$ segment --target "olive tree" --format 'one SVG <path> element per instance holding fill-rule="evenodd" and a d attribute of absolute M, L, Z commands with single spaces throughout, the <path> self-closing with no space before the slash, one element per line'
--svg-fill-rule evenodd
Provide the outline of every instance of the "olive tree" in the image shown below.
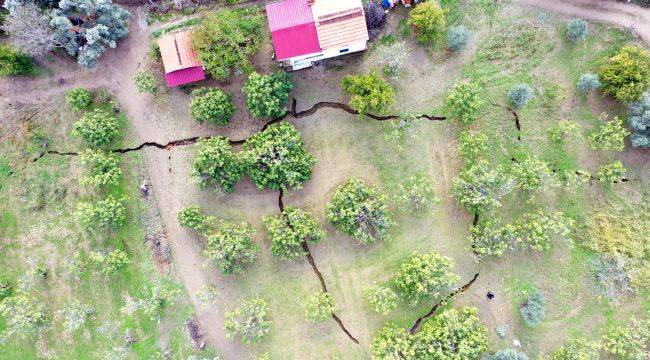
<path fill-rule="evenodd" d="M 476 131 L 465 131 L 460 134 L 459 143 L 459 152 L 461 156 L 469 166 L 476 164 L 488 150 L 488 137 L 484 132 Z"/>
<path fill-rule="evenodd" d="M 459 204 L 473 214 L 486 213 L 502 205 L 500 199 L 510 191 L 514 183 L 512 179 L 507 178 L 502 175 L 500 168 L 489 170 L 486 162 L 480 161 L 461 172 L 458 178 L 454 179 L 452 186 L 452 194 Z"/>
<path fill-rule="evenodd" d="M 395 102 L 395 94 L 393 88 L 386 80 L 378 75 L 376 71 L 372 71 L 368 74 L 348 75 L 343 78 L 341 84 L 344 91 L 351 96 L 349 106 L 361 114 L 365 114 L 369 112 L 384 112 Z"/>
<path fill-rule="evenodd" d="M 374 334 L 371 344 L 371 351 L 373 359 L 388 360 L 413 359 L 415 354 L 413 347 L 413 337 L 404 329 L 393 323 L 389 323 Z"/>
<path fill-rule="evenodd" d="M 627 170 L 624 166 L 620 161 L 616 161 L 611 163 L 600 166 L 598 171 L 595 176 L 602 183 L 616 183 L 624 179 Z"/>
<path fill-rule="evenodd" d="M 115 155 L 99 150 L 94 150 L 88 149 L 80 153 L 80 159 L 82 164 L 85 168 L 85 172 L 81 179 L 81 183 L 84 185 L 89 185 L 97 187 L 101 187 L 117 185 L 122 175 L 122 171 L 119 167 L 119 160 Z"/>
<path fill-rule="evenodd" d="M 226 336 L 231 339 L 241 336 L 242 342 L 246 344 L 256 343 L 261 339 L 268 334 L 272 323 L 267 319 L 268 307 L 267 302 L 260 298 L 252 298 L 254 299 L 242 301 L 233 311 L 226 312 L 224 326 L 226 332 Z"/>
<path fill-rule="evenodd" d="M 130 260 L 127 253 L 120 249 L 116 249 L 110 252 L 100 251 L 94 251 L 89 253 L 89 258 L 94 265 L 98 267 L 102 273 L 108 275 L 113 274 L 117 272 L 130 264 Z"/>
<path fill-rule="evenodd" d="M 336 189 L 331 201 L 327 204 L 327 220 L 344 234 L 350 236 L 363 243 L 372 243 L 377 240 L 387 240 L 388 232 L 392 222 L 388 213 L 387 200 L 385 194 L 375 187 L 370 186 L 360 179 L 356 178 L 351 178 Z"/>
<path fill-rule="evenodd" d="M 336 309 L 335 303 L 331 294 L 323 291 L 320 291 L 310 296 L 304 301 L 305 313 L 305 318 L 311 322 L 321 322 L 331 318 Z"/>
<path fill-rule="evenodd" d="M 0 335 L 3 338 L 17 337 L 25 339 L 32 337 L 47 323 L 47 319 L 45 311 L 45 306 L 35 297 L 20 293 L 13 296 L 4 298 L 0 304 L 0 313 L 4 320 L 4 331 Z"/>
<path fill-rule="evenodd" d="M 88 231 L 92 231 L 99 227 L 113 230 L 117 230 L 126 224 L 126 209 L 125 207 L 126 197 L 117 198 L 112 195 L 108 195 L 106 199 L 97 202 L 93 204 L 87 203 L 82 203 L 78 204 L 76 214 L 83 227 Z"/>
<path fill-rule="evenodd" d="M 203 88 L 192 91 L 192 98 L 189 105 L 191 115 L 197 122 L 202 123 L 206 122 L 211 124 L 226 125 L 236 110 L 232 98 L 231 94 L 225 92 L 217 88 Z"/>
<path fill-rule="evenodd" d="M 108 146 L 119 133 L 119 122 L 115 115 L 111 114 L 104 110 L 96 109 L 86 113 L 73 125 L 72 135 L 77 137 L 86 143 L 87 146 L 94 148 Z"/>
<path fill-rule="evenodd" d="M 568 340 L 566 344 L 553 352 L 550 357 L 550 360 L 593 360 L 599 358 L 598 348 L 597 344 L 582 337 L 573 337 Z"/>
<path fill-rule="evenodd" d="M 445 103 L 445 107 L 450 116 L 458 120 L 464 124 L 472 124 L 476 119 L 485 102 L 482 95 L 482 91 L 477 84 L 469 82 L 462 82 L 456 84 L 451 92 L 448 96 Z"/>
<path fill-rule="evenodd" d="M 374 312 L 384 315 L 390 314 L 398 305 L 399 296 L 389 287 L 376 285 L 365 285 L 363 288 L 363 295 L 364 299 L 370 306 Z"/>
<path fill-rule="evenodd" d="M 580 126 L 578 123 L 568 120 L 560 120 L 560 121 L 548 128 L 547 131 L 549 138 L 552 142 L 560 144 L 565 142 L 566 139 L 570 137 L 577 137 L 579 134 Z"/>
<path fill-rule="evenodd" d="M 242 274 L 246 264 L 254 262 L 258 255 L 260 249 L 258 245 L 253 242 L 253 238 L 255 234 L 255 229 L 248 224 L 244 223 L 239 224 L 223 221 L 216 232 L 208 237 L 207 247 L 203 254 L 210 260 L 218 265 L 223 275 Z"/>
<path fill-rule="evenodd" d="M 415 252 L 401 264 L 400 269 L 394 280 L 399 293 L 403 299 L 409 300 L 411 306 L 415 306 L 424 300 L 434 300 L 440 298 L 444 292 L 451 290 L 456 284 L 460 280 L 459 276 L 453 273 L 453 263 L 451 259 L 434 251 L 427 253 L 421 253 Z"/>
<path fill-rule="evenodd" d="M 538 190 L 548 183 L 552 175 L 552 171 L 546 162 L 541 160 L 533 155 L 528 155 L 521 161 L 514 162 L 510 168 L 510 172 L 513 178 L 517 183 L 518 186 L 525 191 L 534 191 Z"/>
<path fill-rule="evenodd" d="M 192 205 L 181 209 L 177 215 L 177 219 L 181 227 L 192 229 L 200 232 L 207 235 L 211 228 L 210 224 L 214 219 L 210 217 L 205 216 L 199 206 Z"/>
<path fill-rule="evenodd" d="M 611 329 L 603 336 L 602 343 L 602 349 L 606 352 L 612 355 L 618 359 L 627 360 L 631 360 L 646 359 L 650 357 L 650 349 L 647 347 L 650 342 L 650 320 L 632 317 L 628 324 L 624 326 L 618 326 Z"/>
<path fill-rule="evenodd" d="M 625 147 L 625 139 L 630 133 L 623 125 L 622 120 L 616 116 L 612 120 L 607 120 L 607 115 L 602 113 L 600 117 L 601 125 L 589 135 L 589 141 L 593 150 L 610 151 L 623 151 Z"/>
<path fill-rule="evenodd" d="M 149 71 L 140 71 L 134 75 L 133 80 L 135 84 L 138 93 L 144 93 L 153 94 L 157 92 L 158 88 L 159 82 L 155 75 Z"/>
<path fill-rule="evenodd" d="M 246 100 L 249 111 L 254 117 L 275 119 L 284 116 L 287 111 L 286 104 L 293 85 L 290 75 L 281 70 L 269 75 L 262 75 L 255 72 L 251 73 L 248 78 L 242 91 L 246 94 Z"/>
<path fill-rule="evenodd" d="M 240 180 L 244 173 L 244 165 L 233 151 L 229 140 L 224 137 L 219 136 L 215 137 L 199 139 L 196 146 L 197 149 L 191 173 L 193 180 L 198 183 L 201 189 L 211 188 L 220 189 L 225 192 L 230 192 L 234 191 L 235 184 Z"/>
<path fill-rule="evenodd" d="M 271 242 L 271 252 L 276 256 L 288 261 L 294 260 L 295 258 L 306 255 L 306 251 L 303 248 L 303 244 L 309 242 L 315 243 L 324 238 L 325 234 L 318 222 L 310 213 L 291 207 L 285 207 L 281 215 L 265 217 L 263 222 Z"/>
<path fill-rule="evenodd" d="M 417 174 L 406 179 L 404 183 L 400 184 L 395 199 L 397 204 L 398 203 L 403 211 L 413 214 L 421 214 L 439 202 L 439 201 L 434 192 L 434 184 L 431 178 L 423 174 Z"/>
<path fill-rule="evenodd" d="M 62 320 L 64 329 L 67 334 L 71 334 L 76 331 L 82 328 L 89 318 L 95 313 L 93 308 L 89 305 L 83 304 L 77 301 L 74 301 L 65 305 L 57 311 L 57 316 Z"/>

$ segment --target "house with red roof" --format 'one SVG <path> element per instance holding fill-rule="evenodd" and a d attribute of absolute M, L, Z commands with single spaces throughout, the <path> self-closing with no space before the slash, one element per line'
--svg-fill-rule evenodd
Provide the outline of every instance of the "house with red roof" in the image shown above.
<path fill-rule="evenodd" d="M 364 10 L 361 0 L 280 0 L 266 5 L 266 12 L 274 46 L 276 59 L 286 68 L 290 70 L 296 70 L 312 66 L 315 62 L 326 59 L 366 50 L 369 37 L 366 26 Z"/>
<path fill-rule="evenodd" d="M 158 43 L 162 60 L 165 70 L 165 79 L 168 87 L 174 87 L 206 79 L 204 68 L 195 51 L 190 48 L 189 31 L 181 31 L 168 34 L 158 39 Z"/>

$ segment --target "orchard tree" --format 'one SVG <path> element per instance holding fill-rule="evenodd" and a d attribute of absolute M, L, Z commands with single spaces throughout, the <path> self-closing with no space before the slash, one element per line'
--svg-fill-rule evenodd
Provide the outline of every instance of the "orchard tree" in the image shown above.
<path fill-rule="evenodd" d="M 450 116 L 458 120 L 464 124 L 470 124 L 474 122 L 478 116 L 485 102 L 482 96 L 482 91 L 476 83 L 462 82 L 456 84 L 451 92 L 448 96 L 445 103 L 445 107 Z"/>
<path fill-rule="evenodd" d="M 231 339 L 241 336 L 242 342 L 246 344 L 256 343 L 269 333 L 271 322 L 267 319 L 268 307 L 267 302 L 260 298 L 255 298 L 243 302 L 232 311 L 226 313 L 224 327 L 226 332 L 226 336 Z"/>
<path fill-rule="evenodd" d="M 141 71 L 134 75 L 133 79 L 138 93 L 144 93 L 153 94 L 157 92 L 159 83 L 155 75 L 149 71 Z"/>
<path fill-rule="evenodd" d="M 511 247 L 516 238 L 514 226 L 509 224 L 502 227 L 498 222 L 492 222 L 488 221 L 471 229 L 472 233 L 471 237 L 472 251 L 478 259 L 480 259 L 491 256 L 501 256 Z"/>
<path fill-rule="evenodd" d="M 113 230 L 117 230 L 126 224 L 126 209 L 125 207 L 126 197 L 116 198 L 112 195 L 108 195 L 105 200 L 99 201 L 94 204 L 85 203 L 81 203 L 78 205 L 76 214 L 83 227 L 88 231 L 92 231 L 99 227 L 106 228 Z"/>
<path fill-rule="evenodd" d="M 183 297 L 183 292 L 178 284 L 158 281 L 153 285 L 145 287 L 141 298 L 135 299 L 134 311 L 140 311 L 154 322 L 159 321 L 163 311 L 167 306 L 171 306 L 178 300 Z"/>
<path fill-rule="evenodd" d="M 216 232 L 208 238 L 207 248 L 203 254 L 211 261 L 215 262 L 221 270 L 223 275 L 242 274 L 245 265 L 254 262 L 258 255 L 260 249 L 258 245 L 253 242 L 253 238 L 255 234 L 255 229 L 248 224 L 244 223 L 239 224 L 223 221 Z"/>
<path fill-rule="evenodd" d="M 47 323 L 47 319 L 44 306 L 37 298 L 20 293 L 13 296 L 4 298 L 0 304 L 0 313 L 4 320 L 4 331 L 0 335 L 3 338 L 18 337 L 23 339 L 27 339 L 33 336 Z"/>
<path fill-rule="evenodd" d="M 638 148 L 650 148 L 650 93 L 646 92 L 639 100 L 631 103 L 628 108 L 628 117 L 627 121 L 630 128 L 633 132 L 630 141 L 633 147 Z"/>
<path fill-rule="evenodd" d="M 4 77 L 8 76 L 29 75 L 33 74 L 33 62 L 28 56 L 17 51 L 5 44 L 0 44 L 0 76 Z"/>
<path fill-rule="evenodd" d="M 549 182 L 552 172 L 547 163 L 532 155 L 528 155 L 521 161 L 514 162 L 510 168 L 510 172 L 513 178 L 517 183 L 519 187 L 525 191 L 536 191 Z"/>
<path fill-rule="evenodd" d="M 618 359 L 629 360 L 633 360 L 646 359 L 650 358 L 650 349 L 647 347 L 650 342 L 650 319 L 640 319 L 632 317 L 628 324 L 624 326 L 618 326 L 613 328 L 606 333 L 602 340 L 602 349 L 607 353 L 612 355 Z"/>
<path fill-rule="evenodd" d="M 540 210 L 537 212 L 524 214 L 517 219 L 514 225 L 513 231 L 514 238 L 511 246 L 515 249 L 532 249 L 538 251 L 546 251 L 550 249 L 554 235 L 570 240 L 569 238 L 574 226 L 573 220 L 566 217 L 560 211 L 553 214 L 547 214 Z"/>
<path fill-rule="evenodd" d="M 473 214 L 485 213 L 501 206 L 500 198 L 506 195 L 512 188 L 514 181 L 503 176 L 500 169 L 489 170 L 486 162 L 479 161 L 461 172 L 458 178 L 454 179 L 452 186 L 452 194 L 459 204 Z"/>
<path fill-rule="evenodd" d="M 434 192 L 434 184 L 432 179 L 423 174 L 416 174 L 416 175 L 409 177 L 404 183 L 400 184 L 395 199 L 398 204 L 399 204 L 403 211 L 408 212 L 414 215 L 421 214 L 428 209 L 439 202 L 439 201 Z"/>
<path fill-rule="evenodd" d="M 432 44 L 436 43 L 444 33 L 446 24 L 445 17 L 445 13 L 437 1 L 427 1 L 417 6 L 412 10 L 410 12 L 409 24 L 414 28 L 418 42 L 425 44 L 427 43 Z"/>
<path fill-rule="evenodd" d="M 250 137 L 244 144 L 240 157 L 249 176 L 260 190 L 267 189 L 273 190 L 300 189 L 303 183 L 311 178 L 312 169 L 316 162 L 315 158 L 304 149 L 300 133 L 290 123 L 277 123 L 270 126 L 265 130 Z"/>
<path fill-rule="evenodd" d="M 206 122 L 210 124 L 225 125 L 229 122 L 236 109 L 232 99 L 232 95 L 217 88 L 202 88 L 193 91 L 191 100 L 189 106 L 192 117 L 198 122 L 202 124 Z"/>
<path fill-rule="evenodd" d="M 183 208 L 177 215 L 177 219 L 181 227 L 192 229 L 200 232 L 206 235 L 208 234 L 211 228 L 210 223 L 214 221 L 214 218 L 205 216 L 199 206 L 193 205 Z"/>
<path fill-rule="evenodd" d="M 103 251 L 93 252 L 89 252 L 89 258 L 96 266 L 100 268 L 101 272 L 107 275 L 113 274 L 124 268 L 130 264 L 130 260 L 127 253 L 120 249 L 116 249 L 108 253 Z"/>
<path fill-rule="evenodd" d="M 567 39 L 571 42 L 575 42 L 580 41 L 586 39 L 589 32 L 588 29 L 588 23 L 584 20 L 575 18 L 568 21 L 567 26 Z"/>
<path fill-rule="evenodd" d="M 371 351 L 373 359 L 384 360 L 390 360 L 413 359 L 415 354 L 413 348 L 413 339 L 406 330 L 393 323 L 388 323 L 387 325 L 377 331 L 373 337 L 371 344 Z"/>
<path fill-rule="evenodd" d="M 460 134 L 459 143 L 459 152 L 461 156 L 470 167 L 474 165 L 488 152 L 488 137 L 484 132 L 476 131 L 465 131 Z"/>
<path fill-rule="evenodd" d="M 290 91 L 292 90 L 293 84 L 290 75 L 284 71 L 280 70 L 270 75 L 262 75 L 255 72 L 250 74 L 242 91 L 246 96 L 246 100 L 249 111 L 254 117 L 275 119 L 284 116 L 287 111 L 286 106 Z"/>
<path fill-rule="evenodd" d="M 87 90 L 83 88 L 74 88 L 66 92 L 66 101 L 72 110 L 77 111 L 88 109 L 92 105 L 93 97 L 91 93 Z"/>
<path fill-rule="evenodd" d="M 363 296 L 365 300 L 371 307 L 373 311 L 379 314 L 386 315 L 390 314 L 398 306 L 399 296 L 389 287 L 377 285 L 365 285 L 363 288 Z"/>
<path fill-rule="evenodd" d="M 225 9 L 215 12 L 208 12 L 204 17 L 202 22 L 192 30 L 190 37 L 191 47 L 196 51 L 208 74 L 220 81 L 227 80 L 233 69 L 245 73 L 253 72 L 253 67 L 249 60 L 258 50 L 264 38 L 262 28 L 263 17 L 257 7 L 238 9 Z"/>
<path fill-rule="evenodd" d="M 530 292 L 520 307 L 520 312 L 522 319 L 527 326 L 531 327 L 535 327 L 545 318 L 546 314 L 545 310 L 546 304 L 546 300 L 542 292 L 537 289 L 533 288 Z"/>
<path fill-rule="evenodd" d="M 192 178 L 198 183 L 201 189 L 211 188 L 220 189 L 225 192 L 229 193 L 234 191 L 235 184 L 240 180 L 244 173 L 244 165 L 233 151 L 229 140 L 224 137 L 219 137 L 206 138 L 200 139 L 196 145 L 197 151 L 191 173 Z"/>
<path fill-rule="evenodd" d="M 625 139 L 630 133 L 623 125 L 622 120 L 616 116 L 611 120 L 607 121 L 607 114 L 601 114 L 600 118 L 601 124 L 596 130 L 589 135 L 589 139 L 592 149 L 604 151 L 623 151 L 625 147 Z"/>
<path fill-rule="evenodd" d="M 575 337 L 569 339 L 565 345 L 554 351 L 551 355 L 550 360 L 590 360 L 599 359 L 598 347 L 597 344 L 582 337 Z"/>
<path fill-rule="evenodd" d="M 363 115 L 369 112 L 376 112 L 381 113 L 386 111 L 395 101 L 395 94 L 393 89 L 387 81 L 378 75 L 376 71 L 372 71 L 367 74 L 351 75 L 345 76 L 342 80 L 341 84 L 344 91 L 351 96 L 349 106 Z"/>
<path fill-rule="evenodd" d="M 131 14 L 120 6 L 113 4 L 111 0 L 63 0 L 58 3 L 58 8 L 54 8 L 51 12 L 50 23 L 56 43 L 61 45 L 70 55 L 76 58 L 78 63 L 87 68 L 93 67 L 104 52 L 106 47 L 115 48 L 118 40 L 125 38 L 128 34 L 127 19 Z"/>
<path fill-rule="evenodd" d="M 527 84 L 521 83 L 517 84 L 510 89 L 507 95 L 508 100 L 509 104 L 517 108 L 521 108 L 525 106 L 533 97 L 533 89 Z"/>
<path fill-rule="evenodd" d="M 115 115 L 100 109 L 96 109 L 86 113 L 73 125 L 72 135 L 77 137 L 84 141 L 87 146 L 94 148 L 103 147 L 109 145 L 112 141 L 119 133 L 119 122 Z"/>
<path fill-rule="evenodd" d="M 344 234 L 350 236 L 363 243 L 369 244 L 377 240 L 387 240 L 389 227 L 393 224 L 388 213 L 387 200 L 385 194 L 375 187 L 367 185 L 363 180 L 356 178 L 351 178 L 337 188 L 331 201 L 327 206 L 327 220 Z"/>
<path fill-rule="evenodd" d="M 627 45 L 622 48 L 612 57 L 605 62 L 598 70 L 603 92 L 614 97 L 618 100 L 626 103 L 638 100 L 642 94 L 650 85 L 650 51 L 639 46 L 631 45 Z"/>
<path fill-rule="evenodd" d="M 321 322 L 331 318 L 336 309 L 335 303 L 331 294 L 323 291 L 319 291 L 306 299 L 304 303 L 305 311 L 305 318 L 309 321 L 314 323 L 317 322 Z"/>
<path fill-rule="evenodd" d="M 103 187 L 117 185 L 122 175 L 122 171 L 119 167 L 119 160 L 115 155 L 99 150 L 94 150 L 88 149 L 80 153 L 80 159 L 82 164 L 85 168 L 85 172 L 81 179 L 81 183 L 84 185 L 89 185 L 97 187 Z"/>
<path fill-rule="evenodd" d="M 276 256 L 288 261 L 293 260 L 298 257 L 305 256 L 306 252 L 303 248 L 303 243 L 311 242 L 316 243 L 326 236 L 318 222 L 310 213 L 291 207 L 285 207 L 280 216 L 272 216 L 264 218 L 264 225 L 271 241 L 271 252 Z"/>
<path fill-rule="evenodd" d="M 600 88 L 602 84 L 601 85 L 600 79 L 598 75 L 593 73 L 586 73 L 581 75 L 578 81 L 577 86 L 578 91 L 582 94 L 585 94 L 589 92 Z"/>
<path fill-rule="evenodd" d="M 602 183 L 615 183 L 619 182 L 623 180 L 627 172 L 627 170 L 624 166 L 620 161 L 616 161 L 612 163 L 600 166 L 598 171 L 596 174 L 596 178 Z"/>
<path fill-rule="evenodd" d="M 465 49 L 469 41 L 470 37 L 470 33 L 467 27 L 463 25 L 450 27 L 447 31 L 446 39 L 447 41 L 447 48 L 455 52 L 459 52 Z"/>
<path fill-rule="evenodd" d="M 60 47 L 54 36 L 53 30 L 50 24 L 49 16 L 43 13 L 37 5 L 32 3 L 25 3 L 20 5 L 12 6 L 1 27 L 4 32 L 9 36 L 9 43 L 15 48 L 30 56 L 37 58 L 43 58 L 57 47 Z"/>
<path fill-rule="evenodd" d="M 429 301 L 439 299 L 443 293 L 452 289 L 461 278 L 453 272 L 453 263 L 450 258 L 440 255 L 437 252 L 433 251 L 428 253 L 421 253 L 415 252 L 401 264 L 399 272 L 394 280 L 396 286 L 403 299 L 409 300 L 411 306 L 415 306 L 424 300 Z"/>

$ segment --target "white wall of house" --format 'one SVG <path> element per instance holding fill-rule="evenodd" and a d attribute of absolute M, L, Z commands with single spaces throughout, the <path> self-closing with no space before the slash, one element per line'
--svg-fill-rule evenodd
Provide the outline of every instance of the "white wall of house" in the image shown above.
<path fill-rule="evenodd" d="M 367 41 L 360 41 L 342 47 L 326 49 L 321 52 L 292 58 L 285 60 L 280 63 L 290 71 L 307 68 L 312 66 L 314 62 L 326 59 L 333 58 L 357 52 L 365 51 L 367 47 Z"/>

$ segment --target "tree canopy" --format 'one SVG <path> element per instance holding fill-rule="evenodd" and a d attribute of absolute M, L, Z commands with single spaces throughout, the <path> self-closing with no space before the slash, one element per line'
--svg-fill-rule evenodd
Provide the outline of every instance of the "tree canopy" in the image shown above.
<path fill-rule="evenodd" d="M 287 112 L 286 105 L 289 94 L 293 86 L 291 76 L 284 71 L 280 70 L 270 75 L 263 75 L 256 72 L 251 73 L 248 78 L 242 91 L 246 94 L 247 105 L 250 112 L 254 117 L 265 118 L 277 118 L 281 117 Z"/>
<path fill-rule="evenodd" d="M 105 146 L 110 144 L 114 138 L 119 134 L 119 122 L 116 116 L 100 109 L 95 109 L 95 110 L 85 113 L 80 120 L 74 123 L 72 133 L 72 135 L 79 137 L 82 140 L 90 147 L 96 148 Z"/>
<path fill-rule="evenodd" d="M 289 261 L 293 260 L 306 254 L 302 247 L 303 243 L 310 242 L 314 243 L 324 238 L 325 234 L 318 222 L 310 213 L 291 207 L 285 207 L 281 215 L 277 216 L 269 216 L 264 219 L 264 225 L 271 241 L 271 252 L 276 256 Z"/>
<path fill-rule="evenodd" d="M 349 75 L 344 77 L 341 82 L 343 90 L 352 97 L 348 103 L 352 109 L 356 110 L 361 114 L 365 114 L 369 112 L 384 112 L 395 102 L 395 94 L 393 88 L 384 78 L 380 77 L 376 71 L 372 71 L 367 74 Z"/>
<path fill-rule="evenodd" d="M 244 166 L 233 151 L 229 141 L 224 137 L 201 138 L 196 145 L 197 150 L 191 173 L 192 177 L 199 185 L 201 189 L 209 188 L 220 189 L 226 192 L 232 192 L 236 183 L 240 180 L 244 173 Z"/>
<path fill-rule="evenodd" d="M 403 299 L 409 300 L 411 305 L 415 306 L 424 300 L 433 300 L 439 298 L 445 292 L 451 290 L 460 279 L 459 276 L 453 273 L 453 263 L 451 259 L 432 251 L 428 253 L 421 253 L 415 252 L 401 264 L 399 272 L 394 280 L 396 286 Z"/>
<path fill-rule="evenodd" d="M 419 43 L 435 43 L 444 34 L 446 25 L 445 16 L 445 11 L 442 9 L 437 1 L 428 1 L 416 6 L 410 13 L 409 23 L 414 29 Z"/>
<path fill-rule="evenodd" d="M 192 91 L 192 98 L 189 105 L 191 115 L 195 120 L 201 124 L 205 122 L 210 124 L 225 125 L 229 122 L 236 109 L 232 99 L 232 95 L 217 88 L 203 88 Z"/>
<path fill-rule="evenodd" d="M 245 265 L 254 261 L 257 257 L 260 249 L 258 245 L 254 243 L 253 238 L 256 232 L 255 229 L 246 223 L 237 224 L 232 222 L 222 221 L 217 231 L 208 237 L 208 243 L 204 255 L 210 260 L 216 263 L 224 275 L 239 274 L 243 273 Z"/>
<path fill-rule="evenodd" d="M 255 343 L 268 334 L 272 323 L 267 319 L 268 307 L 267 302 L 260 298 L 254 298 L 247 301 L 242 301 L 242 303 L 232 311 L 226 312 L 224 326 L 226 332 L 226 336 L 231 339 L 241 336 L 242 342 L 245 344 Z"/>
<path fill-rule="evenodd" d="M 650 52 L 642 47 L 633 45 L 629 45 L 623 47 L 613 56 L 604 63 L 598 70 L 603 92 L 612 96 L 618 100 L 626 103 L 638 100 L 642 94 L 650 85 Z"/>
<path fill-rule="evenodd" d="M 308 321 L 313 322 L 321 322 L 331 318 L 336 308 L 332 295 L 327 292 L 320 291 L 306 298 L 304 303 L 305 309 L 305 316 Z"/>
<path fill-rule="evenodd" d="M 462 82 L 456 84 L 451 92 L 448 96 L 445 103 L 445 107 L 450 116 L 458 120 L 464 124 L 469 124 L 475 121 L 482 107 L 485 103 L 482 97 L 482 92 L 479 86 L 474 83 Z"/>

